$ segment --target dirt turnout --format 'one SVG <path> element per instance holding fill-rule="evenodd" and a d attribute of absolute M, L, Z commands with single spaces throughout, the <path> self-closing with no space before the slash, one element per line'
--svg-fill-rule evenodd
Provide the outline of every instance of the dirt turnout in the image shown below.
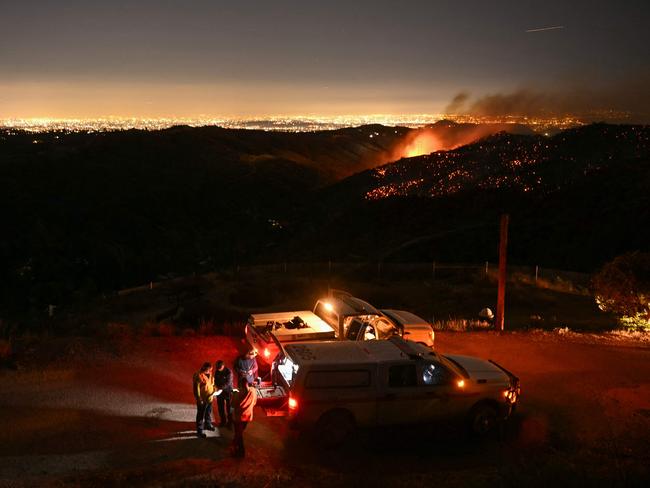
<path fill-rule="evenodd" d="M 502 436 L 480 442 L 464 439 L 458 430 L 442 428 L 424 434 L 416 429 L 364 432 L 347 447 L 326 453 L 288 431 L 282 418 L 266 417 L 260 408 L 248 434 L 247 460 L 229 459 L 227 451 L 232 432 L 225 430 L 203 440 L 193 437 L 194 406 L 191 390 L 191 374 L 204 361 L 222 358 L 231 364 L 241 344 L 236 339 L 224 337 L 194 338 L 147 338 L 127 344 L 98 346 L 79 341 L 70 353 L 58 358 L 42 359 L 36 351 L 32 364 L 19 370 L 0 372 L 0 486 L 150 486 L 334 486 L 375 484 L 385 486 L 480 486 L 493 483 L 502 486 L 543 486 L 553 484 L 620 486 L 641 486 L 648 480 L 650 460 L 650 346 L 644 342 L 581 335 L 537 332 L 499 334 L 495 333 L 437 333 L 436 346 L 442 352 L 468 354 L 496 360 L 521 377 L 523 392 L 521 408 Z"/>

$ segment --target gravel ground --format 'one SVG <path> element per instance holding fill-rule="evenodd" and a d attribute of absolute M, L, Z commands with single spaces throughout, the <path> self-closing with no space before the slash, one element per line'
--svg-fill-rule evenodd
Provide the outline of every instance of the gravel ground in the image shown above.
<path fill-rule="evenodd" d="M 19 369 L 0 371 L 0 486 L 348 486 L 352 485 L 403 486 L 546 486 L 550 484 L 590 486 L 642 486 L 649 479 L 650 453 L 650 343 L 640 336 L 577 334 L 561 330 L 497 334 L 492 332 L 458 333 L 438 332 L 435 347 L 442 352 L 468 354 L 493 359 L 521 376 L 523 395 L 520 408 L 501 436 L 479 442 L 468 440 L 453 428 L 424 433 L 418 429 L 362 432 L 348 445 L 335 451 L 324 451 L 289 431 L 283 418 L 266 417 L 262 408 L 247 432 L 247 458 L 242 461 L 227 457 L 231 431 L 216 432 L 206 439 L 196 439 L 193 434 L 194 405 L 191 390 L 191 375 L 204 362 L 221 358 L 231 365 L 242 343 L 230 337 L 169 337 L 130 339 L 103 343 L 81 340 L 34 345 Z M 51 354 L 58 347 L 63 353 Z"/>

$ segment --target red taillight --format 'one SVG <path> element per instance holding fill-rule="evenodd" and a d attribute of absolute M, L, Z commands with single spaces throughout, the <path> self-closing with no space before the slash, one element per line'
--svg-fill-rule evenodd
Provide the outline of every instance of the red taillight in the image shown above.
<path fill-rule="evenodd" d="M 288 406 L 290 410 L 296 410 L 298 407 L 298 403 L 296 399 L 292 397 L 290 397 L 288 401 Z"/>
<path fill-rule="evenodd" d="M 264 357 L 268 359 L 268 357 L 269 359 L 271 354 L 268 348 L 265 348 L 263 352 Z"/>

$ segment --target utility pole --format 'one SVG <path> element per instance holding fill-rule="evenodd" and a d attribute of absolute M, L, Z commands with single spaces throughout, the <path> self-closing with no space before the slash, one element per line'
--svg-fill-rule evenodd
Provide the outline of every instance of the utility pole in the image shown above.
<path fill-rule="evenodd" d="M 506 272 L 507 239 L 508 235 L 509 214 L 502 214 L 500 221 L 500 234 L 499 257 L 498 284 L 498 292 L 495 325 L 495 329 L 499 331 L 504 331 L 504 304 L 505 300 Z"/>

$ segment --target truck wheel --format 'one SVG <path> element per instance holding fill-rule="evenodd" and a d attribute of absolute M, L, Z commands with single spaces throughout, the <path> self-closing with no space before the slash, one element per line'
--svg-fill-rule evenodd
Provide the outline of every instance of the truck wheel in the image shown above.
<path fill-rule="evenodd" d="M 317 439 L 321 445 L 328 448 L 335 447 L 340 445 L 351 436 L 355 427 L 353 417 L 347 412 L 340 410 L 325 413 L 318 422 L 316 430 Z"/>
<path fill-rule="evenodd" d="M 498 417 L 496 408 L 486 402 L 475 406 L 471 411 L 469 417 L 469 427 L 472 434 L 479 437 L 483 437 L 492 431 L 496 425 Z"/>

